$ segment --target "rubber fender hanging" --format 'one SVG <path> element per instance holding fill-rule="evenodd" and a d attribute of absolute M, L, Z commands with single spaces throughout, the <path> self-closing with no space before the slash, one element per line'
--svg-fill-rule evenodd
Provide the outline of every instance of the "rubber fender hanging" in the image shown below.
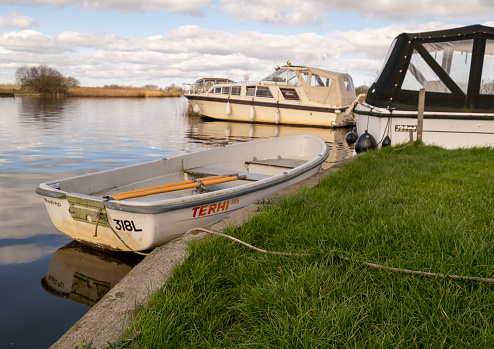
<path fill-rule="evenodd" d="M 355 150 L 357 154 L 362 153 L 360 152 L 365 151 L 376 148 L 376 142 L 374 138 L 371 134 L 370 135 L 366 129 L 363 134 L 359 136 L 355 144 Z"/>
<path fill-rule="evenodd" d="M 382 147 L 390 146 L 391 144 L 391 137 L 390 139 L 389 135 L 387 135 L 382 142 Z"/>
<path fill-rule="evenodd" d="M 274 120 L 275 118 L 275 123 L 278 124 L 279 124 L 280 120 L 280 113 L 279 108 L 276 108 L 275 111 Z"/>
<path fill-rule="evenodd" d="M 199 114 L 201 110 L 200 111 L 200 106 L 196 103 L 193 108 L 194 113 Z"/>
<path fill-rule="evenodd" d="M 226 116 L 229 117 L 230 117 L 231 113 L 231 105 L 229 101 L 228 101 L 226 105 Z"/>

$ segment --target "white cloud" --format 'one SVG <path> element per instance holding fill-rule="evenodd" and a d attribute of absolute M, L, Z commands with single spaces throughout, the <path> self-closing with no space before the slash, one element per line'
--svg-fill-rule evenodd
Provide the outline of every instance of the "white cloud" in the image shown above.
<path fill-rule="evenodd" d="M 114 10 L 123 12 L 134 11 L 146 11 L 163 10 L 175 13 L 181 13 L 198 16 L 202 14 L 203 8 L 211 4 L 212 0 L 182 0 L 178 1 L 174 0 L 142 0 L 138 1 L 132 0 L 86 0 L 82 1 L 76 0 L 24 0 L 20 4 L 30 6 L 41 6 L 45 5 L 57 8 L 61 8 L 69 6 L 74 6 L 89 10 Z M 0 0 L 0 2 L 11 5 L 16 4 L 15 0 Z"/>
<path fill-rule="evenodd" d="M 34 19 L 28 16 L 23 16 L 19 14 L 15 13 L 14 13 L 10 15 L 5 17 L 5 16 L 0 15 L 0 29 L 3 28 L 12 28 L 27 29 L 37 25 L 37 24 Z"/>
<path fill-rule="evenodd" d="M 7 50 L 34 53 L 46 54 L 61 53 L 70 49 L 60 44 L 56 39 L 52 37 L 33 30 L 24 30 L 19 32 L 14 32 L 0 33 L 0 46 Z"/>
<path fill-rule="evenodd" d="M 469 1 L 459 0 L 435 0 L 433 4 L 428 0 L 422 0 L 414 1 L 412 5 L 409 0 L 379 0 L 371 1 L 349 0 L 308 0 L 304 1 L 292 0 L 221 0 L 222 6 L 225 12 L 236 16 L 241 20 L 247 20 L 265 23 L 293 25 L 308 25 L 321 20 L 324 16 L 332 11 L 356 12 L 365 17 L 393 19 L 403 19 L 410 20 L 416 18 L 442 20 L 466 19 L 473 18 L 490 19 L 494 14 L 494 4 L 487 0 L 473 0 Z"/>
<path fill-rule="evenodd" d="M 138 86 L 153 84 L 163 87 L 173 83 L 191 82 L 202 76 L 219 76 L 239 80 L 246 74 L 253 80 L 261 79 L 271 72 L 274 66 L 283 65 L 288 59 L 294 64 L 307 65 L 332 70 L 345 71 L 358 78 L 356 85 L 373 81 L 394 38 L 402 32 L 428 31 L 460 26 L 435 22 L 425 24 L 407 23 L 360 30 L 330 32 L 323 35 L 314 33 L 286 34 L 268 34 L 255 31 L 231 32 L 207 29 L 191 25 L 182 26 L 168 33 L 141 39 L 106 34 L 65 32 L 53 37 L 30 30 L 0 34 L 0 62 L 0 81 L 13 81 L 15 67 L 45 63 L 52 66 L 65 75 L 72 76 L 80 80 L 83 86 L 100 86 L 113 83 Z"/>

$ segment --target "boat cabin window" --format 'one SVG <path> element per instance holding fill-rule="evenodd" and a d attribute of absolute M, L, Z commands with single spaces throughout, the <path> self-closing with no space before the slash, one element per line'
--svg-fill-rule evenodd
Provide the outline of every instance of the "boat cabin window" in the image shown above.
<path fill-rule="evenodd" d="M 273 96 L 269 89 L 269 87 L 265 86 L 257 86 L 256 93 L 256 97 L 269 98 L 273 98 Z"/>
<path fill-rule="evenodd" d="M 241 86 L 233 86 L 231 89 L 231 95 L 240 95 L 241 91 Z"/>
<path fill-rule="evenodd" d="M 281 88 L 279 89 L 285 100 L 299 100 L 299 97 L 295 89 L 287 88 Z"/>
<path fill-rule="evenodd" d="M 246 96 L 249 97 L 254 97 L 269 98 L 273 98 L 273 96 L 269 89 L 269 87 L 265 86 L 247 86 L 246 89 Z"/>
<path fill-rule="evenodd" d="M 219 94 L 221 94 L 222 88 L 220 87 L 212 87 L 210 91 L 210 93 Z"/>
<path fill-rule="evenodd" d="M 265 81 L 280 82 L 294 84 L 299 84 L 300 82 L 295 72 L 292 70 L 280 68 L 261 81 Z"/>
<path fill-rule="evenodd" d="M 247 86 L 246 89 L 246 96 L 249 97 L 253 97 L 255 96 L 255 92 L 256 88 L 255 86 Z"/>
<path fill-rule="evenodd" d="M 484 59 L 481 78 L 480 94 L 494 95 L 494 40 L 487 39 L 486 42 L 486 46 Z"/>
<path fill-rule="evenodd" d="M 467 93 L 472 55 L 473 43 L 473 39 L 465 40 L 430 43 L 425 43 L 421 46 L 426 49 L 427 53 L 433 58 L 444 71 L 465 94 Z M 452 93 L 446 85 L 438 76 L 420 53 L 415 49 L 412 55 L 406 76 L 402 85 L 402 89 L 419 91 L 422 86 L 427 91 L 445 93 Z"/>
<path fill-rule="evenodd" d="M 353 83 L 353 82 L 350 76 L 344 76 L 344 82 L 346 90 L 347 91 L 355 91 L 355 89 Z"/>
<path fill-rule="evenodd" d="M 313 74 L 312 73 L 310 82 L 311 86 L 328 87 L 330 84 L 332 80 L 331 79 L 326 77 L 322 77 L 316 74 Z"/>
<path fill-rule="evenodd" d="M 223 87 L 222 89 L 222 93 L 225 94 L 230 95 L 231 89 L 230 87 Z"/>

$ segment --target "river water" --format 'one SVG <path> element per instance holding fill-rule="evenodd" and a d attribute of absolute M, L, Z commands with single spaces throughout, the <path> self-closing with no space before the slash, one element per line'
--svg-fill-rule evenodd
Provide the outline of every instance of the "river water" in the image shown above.
<path fill-rule="evenodd" d="M 324 168 L 352 156 L 353 149 L 344 142 L 348 129 L 337 130 L 269 125 L 255 125 L 206 120 L 185 115 L 186 98 L 152 99 L 60 99 L 33 97 L 0 98 L 0 222 L 2 226 L 0 230 L 0 348 L 47 348 L 69 329 L 113 286 L 142 259 L 131 253 L 104 253 L 87 248 L 66 237 L 52 225 L 40 196 L 34 191 L 41 182 L 128 165 L 231 143 L 296 134 L 313 134 L 326 141 L 331 150 Z"/>

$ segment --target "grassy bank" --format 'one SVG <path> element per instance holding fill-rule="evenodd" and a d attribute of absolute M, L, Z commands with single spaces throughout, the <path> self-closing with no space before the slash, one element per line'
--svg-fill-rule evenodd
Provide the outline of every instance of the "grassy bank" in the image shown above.
<path fill-rule="evenodd" d="M 172 92 L 154 89 L 149 89 L 131 88 L 127 89 L 121 88 L 117 89 L 96 87 L 79 87 L 77 88 L 69 88 L 68 93 L 68 97 L 100 97 L 141 98 L 151 98 L 174 97 L 182 96 L 182 92 Z"/>
<path fill-rule="evenodd" d="M 494 346 L 494 285 L 484 282 L 415 275 L 367 267 L 360 260 L 388 266 L 431 272 L 493 278 L 494 271 L 494 148 L 447 150 L 434 147 L 414 146 L 400 150 L 386 149 L 364 153 L 312 189 L 303 189 L 286 198 L 271 200 L 263 212 L 242 226 L 224 232 L 258 247 L 268 250 L 311 254 L 305 257 L 291 257 L 261 254 L 220 236 L 193 244 L 190 258 L 180 266 L 162 291 L 153 296 L 147 307 L 138 314 L 128 334 L 139 348 L 380 348 L 489 348 Z"/>

